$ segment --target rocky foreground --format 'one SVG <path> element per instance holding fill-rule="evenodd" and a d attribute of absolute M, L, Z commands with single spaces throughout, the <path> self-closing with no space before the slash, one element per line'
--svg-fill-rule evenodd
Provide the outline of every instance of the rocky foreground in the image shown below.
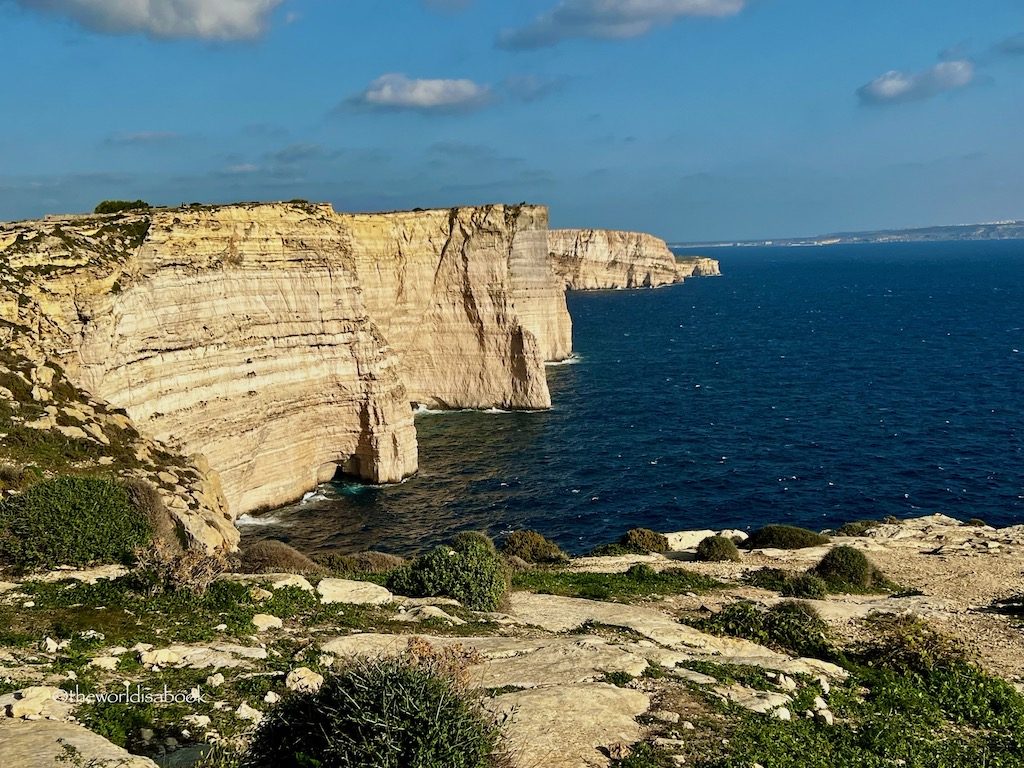
<path fill-rule="evenodd" d="M 192 765 L 214 744 L 241 746 L 260 719 L 281 697 L 315 688 L 350 656 L 401 654 L 414 637 L 440 648 L 459 646 L 467 652 L 469 683 L 483 694 L 488 711 L 504 716 L 508 748 L 516 768 L 600 766 L 723 765 L 843 765 L 784 757 L 793 746 L 759 747 L 757 738 L 819 739 L 840 745 L 858 730 L 855 719 L 871 695 L 834 649 L 823 658 L 730 635 L 713 621 L 723 610 L 747 600 L 763 609 L 782 603 L 781 595 L 752 575 L 805 570 L 839 545 L 861 549 L 884 572 L 890 586 L 876 594 L 835 594 L 808 601 L 827 622 L 828 645 L 813 637 L 800 640 L 800 648 L 851 648 L 878 633 L 878 615 L 914 615 L 971 646 L 984 670 L 1021 688 L 1024 663 L 1021 628 L 1011 616 L 985 610 L 999 600 L 1022 592 L 1023 526 L 999 530 L 936 516 L 875 525 L 815 548 L 745 551 L 740 562 L 693 562 L 695 548 L 711 531 L 669 534 L 672 552 L 579 558 L 566 565 L 524 570 L 514 576 L 514 590 L 500 612 L 474 612 L 447 598 L 404 598 L 371 581 L 289 574 L 226 574 L 199 600 L 127 594 L 116 579 L 124 569 L 66 570 L 0 584 L 0 765 L 11 768 L 74 764 L 94 766 Z M 126 690 L 170 691 L 178 699 L 149 705 L 80 701 L 65 692 L 108 693 Z M 992 765 L 1020 765 L 1003 757 Z"/>

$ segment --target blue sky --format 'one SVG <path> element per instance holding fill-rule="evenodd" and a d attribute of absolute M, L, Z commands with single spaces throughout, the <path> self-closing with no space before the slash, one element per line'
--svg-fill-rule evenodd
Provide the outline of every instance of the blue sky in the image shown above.
<path fill-rule="evenodd" d="M 522 200 L 550 204 L 553 225 L 641 229 L 678 241 L 814 234 L 833 231 L 1024 218 L 1024 0 L 392 0 L 0 0 L 5 85 L 0 105 L 0 220 L 91 209 L 99 199 L 129 197 L 164 203 L 305 198 L 330 201 L 343 210 L 374 210 Z"/>

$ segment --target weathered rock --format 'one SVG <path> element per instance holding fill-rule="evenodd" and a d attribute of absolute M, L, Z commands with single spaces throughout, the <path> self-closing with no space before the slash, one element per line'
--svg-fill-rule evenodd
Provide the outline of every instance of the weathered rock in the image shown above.
<path fill-rule="evenodd" d="M 46 720 L 26 721 L 0 721 L 0 764 L 6 768 L 65 768 L 69 765 L 81 765 L 96 768 L 156 768 L 156 763 L 147 758 L 133 755 L 96 734 L 76 724 Z"/>
<path fill-rule="evenodd" d="M 312 693 L 317 691 L 322 685 L 325 679 L 321 675 L 306 667 L 300 667 L 289 672 L 285 680 L 286 687 L 290 690 L 300 693 Z"/>
<path fill-rule="evenodd" d="M 570 290 L 582 290 L 630 288 L 649 288 L 681 282 L 676 266 L 676 259 L 664 241 L 647 234 L 604 230 L 550 230 L 548 237 L 549 250 L 555 271 Z"/>
<path fill-rule="evenodd" d="M 649 708 L 649 698 L 643 692 L 602 684 L 548 687 L 506 694 L 489 701 L 487 707 L 498 715 L 510 716 L 507 732 L 517 768 L 540 766 L 547 768 L 574 768 L 608 765 L 608 760 L 600 750 L 615 744 L 632 744 L 640 738 L 640 729 L 635 718 Z"/>
<path fill-rule="evenodd" d="M 32 686 L 0 697 L 0 712 L 11 718 L 28 718 L 33 719 L 41 717 L 63 719 L 70 713 L 71 706 L 68 702 L 66 693 L 62 689 L 49 686 Z"/>
<path fill-rule="evenodd" d="M 363 605 L 381 605 L 391 602 L 393 598 L 392 593 L 385 588 L 370 582 L 355 581 L 342 579 L 322 579 L 317 586 L 317 591 L 321 598 L 321 602 L 325 604 L 341 603 Z"/>
<path fill-rule="evenodd" d="M 278 617 L 266 614 L 255 614 L 252 619 L 252 623 L 259 632 L 264 632 L 273 629 L 280 629 L 283 625 L 283 621 Z"/>
<path fill-rule="evenodd" d="M 397 621 L 418 623 L 432 620 L 439 621 L 456 626 L 465 624 L 465 621 L 449 614 L 439 607 L 433 606 L 418 606 L 399 613 L 395 618 Z"/>

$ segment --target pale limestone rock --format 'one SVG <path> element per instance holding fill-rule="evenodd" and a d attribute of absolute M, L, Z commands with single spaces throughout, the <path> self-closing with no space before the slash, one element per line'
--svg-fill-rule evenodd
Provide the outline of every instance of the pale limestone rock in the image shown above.
<path fill-rule="evenodd" d="M 243 701 L 235 711 L 235 715 L 240 719 L 249 721 L 255 723 L 259 723 L 263 717 L 263 713 L 253 708 Z"/>
<path fill-rule="evenodd" d="M 280 629 L 283 625 L 283 621 L 278 617 L 266 614 L 255 614 L 252 619 L 252 623 L 256 628 L 258 632 L 264 632 L 273 629 Z"/>
<path fill-rule="evenodd" d="M 314 693 L 321 687 L 324 681 L 324 677 L 306 667 L 299 667 L 289 672 L 285 680 L 286 687 L 290 690 L 300 693 Z"/>
<path fill-rule="evenodd" d="M 508 716 L 507 733 L 517 768 L 540 766 L 547 768 L 579 768 L 583 766 L 607 766 L 609 761 L 600 750 L 616 744 L 632 744 L 640 739 L 640 728 L 635 719 L 649 708 L 650 701 L 646 694 L 639 691 L 601 684 L 539 688 L 502 695 L 487 702 L 487 707 L 496 714 Z"/>
<path fill-rule="evenodd" d="M 147 758 L 133 755 L 96 734 L 74 723 L 58 722 L 43 719 L 31 722 L 11 720 L 0 722 L 0 764 L 6 768 L 64 768 L 69 765 L 87 765 L 93 768 L 156 768 L 156 763 Z"/>
<path fill-rule="evenodd" d="M 731 702 L 752 712 L 765 714 L 772 713 L 788 705 L 791 701 L 791 697 L 784 693 L 756 690 L 735 684 L 728 686 L 721 686 L 715 689 L 716 693 Z"/>
<path fill-rule="evenodd" d="M 0 711 L 4 712 L 9 718 L 36 718 L 43 717 L 57 719 L 64 719 L 71 710 L 71 706 L 67 701 L 67 695 L 62 689 L 49 686 L 32 686 L 24 689 L 0 696 Z"/>
<path fill-rule="evenodd" d="M 175 650 L 168 648 L 160 649 L 141 651 L 139 654 L 140 663 L 147 666 L 172 666 L 180 664 L 182 660 L 180 655 Z"/>
<path fill-rule="evenodd" d="M 307 579 L 299 575 L 283 573 L 257 574 L 247 574 L 227 573 L 220 576 L 220 580 L 234 581 L 263 586 L 273 590 L 281 589 L 287 587 L 296 587 L 310 593 L 316 591 Z"/>
<path fill-rule="evenodd" d="M 331 579 L 322 579 L 317 586 L 317 591 L 320 596 L 321 603 L 328 604 L 337 603 L 359 605 L 383 605 L 391 602 L 393 597 L 391 592 L 385 588 L 372 583 L 342 579 Z"/>
<path fill-rule="evenodd" d="M 114 656 L 104 656 L 91 659 L 87 666 L 94 668 L 108 671 L 112 671 L 116 670 L 119 664 L 119 659 Z"/>
<path fill-rule="evenodd" d="M 396 621 L 417 623 L 432 620 L 442 621 L 455 626 L 464 625 L 465 621 L 449 614 L 439 607 L 433 606 L 418 606 L 400 613 L 395 617 Z"/>
<path fill-rule="evenodd" d="M 684 531 L 664 534 L 669 542 L 669 547 L 671 551 L 684 551 L 696 549 L 700 542 L 707 538 L 718 535 L 712 530 L 697 530 L 695 531 Z"/>
<path fill-rule="evenodd" d="M 9 343 L 18 326 L 18 344 L 62 364 L 71 382 L 131 414 L 125 426 L 136 426 L 149 442 L 132 448 L 148 464 L 162 440 L 189 454 L 201 478 L 199 490 L 166 502 L 193 541 L 209 549 L 233 549 L 238 539 L 232 520 L 247 511 L 292 501 L 339 468 L 374 482 L 399 481 L 416 471 L 416 438 L 410 401 L 441 407 L 545 408 L 551 404 L 542 363 L 571 354 L 570 322 L 560 284 L 547 257 L 547 210 L 531 206 L 497 206 L 375 215 L 336 214 L 328 205 L 270 204 L 155 211 L 121 217 L 117 226 L 145 228 L 144 242 L 128 244 L 127 235 L 98 236 L 95 225 L 74 218 L 0 225 L 0 241 L 10 269 L 46 266 L 18 293 L 0 288 L 0 316 L 13 325 L 0 331 L 0 343 Z M 34 244 L 31 249 L 7 250 L 22 234 Z"/>
<path fill-rule="evenodd" d="M 551 230 L 548 235 L 549 250 L 555 271 L 569 290 L 582 290 L 632 288 L 651 288 L 681 282 L 682 278 L 677 272 L 676 259 L 664 241 L 647 234 L 604 230 Z"/>

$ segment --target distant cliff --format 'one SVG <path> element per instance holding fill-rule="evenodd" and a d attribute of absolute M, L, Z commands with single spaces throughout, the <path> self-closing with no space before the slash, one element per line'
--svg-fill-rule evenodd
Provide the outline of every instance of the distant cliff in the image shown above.
<path fill-rule="evenodd" d="M 450 407 L 543 409 L 551 405 L 543 363 L 571 355 L 571 328 L 562 285 L 552 272 L 547 249 L 547 209 L 534 206 L 494 206 L 372 215 L 339 214 L 325 204 L 254 204 L 217 207 L 194 206 L 109 216 L 78 216 L 0 225 L 0 345 L 25 357 L 26 381 L 51 362 L 98 414 L 125 408 L 126 424 L 170 456 L 191 457 L 188 469 L 168 472 L 161 491 L 195 538 L 208 546 L 232 546 L 237 537 L 220 530 L 240 513 L 291 502 L 339 469 L 372 482 L 395 482 L 417 471 L 417 445 L 411 402 Z M 110 468 L 125 474 L 139 474 L 138 461 L 130 455 Z M 176 479 L 195 476 L 195 493 Z"/>
<path fill-rule="evenodd" d="M 548 234 L 548 247 L 554 271 L 569 290 L 652 288 L 681 282 L 687 277 L 719 274 L 717 262 L 712 259 L 689 259 L 679 262 L 663 240 L 644 233 L 586 229 L 587 230 L 551 230 Z"/>

